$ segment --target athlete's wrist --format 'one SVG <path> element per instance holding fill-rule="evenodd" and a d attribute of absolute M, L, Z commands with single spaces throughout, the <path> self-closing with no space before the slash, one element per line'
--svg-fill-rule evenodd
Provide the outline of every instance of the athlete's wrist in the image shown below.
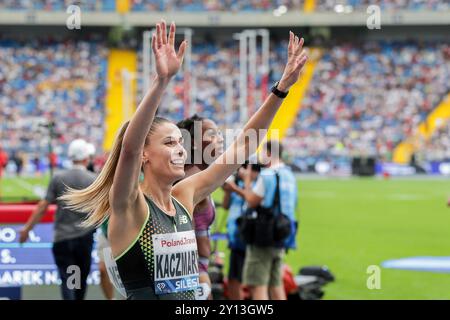
<path fill-rule="evenodd" d="M 283 92 L 288 92 L 291 86 L 286 83 L 285 83 L 284 79 L 281 79 L 278 84 L 277 89 Z"/>
<path fill-rule="evenodd" d="M 159 86 L 167 86 L 169 83 L 171 79 L 171 77 L 163 77 L 156 75 L 155 78 L 155 83 Z"/>

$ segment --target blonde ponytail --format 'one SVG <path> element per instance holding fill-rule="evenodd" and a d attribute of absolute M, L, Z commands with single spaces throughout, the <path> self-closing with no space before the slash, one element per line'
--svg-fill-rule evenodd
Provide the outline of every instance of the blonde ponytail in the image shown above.
<path fill-rule="evenodd" d="M 104 222 L 109 217 L 110 213 L 109 192 L 112 186 L 115 172 L 121 151 L 121 148 L 125 132 L 129 124 L 128 120 L 121 128 L 118 135 L 115 140 L 110 154 L 105 164 L 100 173 L 92 184 L 87 188 L 80 190 L 69 188 L 66 193 L 59 198 L 60 200 L 64 201 L 69 209 L 76 211 L 89 213 L 88 218 L 82 222 L 82 226 L 87 227 L 94 226 L 98 226 Z"/>

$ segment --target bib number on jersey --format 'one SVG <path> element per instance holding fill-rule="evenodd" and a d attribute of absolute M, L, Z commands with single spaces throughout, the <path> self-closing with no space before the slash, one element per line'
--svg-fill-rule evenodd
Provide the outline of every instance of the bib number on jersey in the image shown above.
<path fill-rule="evenodd" d="M 191 231 L 152 235 L 154 251 L 154 272 L 155 294 L 164 294 L 180 292 L 192 290 L 196 290 L 199 284 L 198 259 L 197 246 L 195 233 L 192 229 Z"/>
<path fill-rule="evenodd" d="M 211 290 L 210 286 L 206 283 L 200 283 L 198 287 L 197 288 L 195 295 L 195 300 L 207 300 L 211 292 Z"/>
<path fill-rule="evenodd" d="M 113 285 L 120 294 L 124 297 L 127 297 L 126 292 L 119 273 L 118 270 L 117 265 L 113 257 L 111 247 L 106 247 L 108 248 L 103 249 L 104 260 L 107 271 L 109 278 Z"/>

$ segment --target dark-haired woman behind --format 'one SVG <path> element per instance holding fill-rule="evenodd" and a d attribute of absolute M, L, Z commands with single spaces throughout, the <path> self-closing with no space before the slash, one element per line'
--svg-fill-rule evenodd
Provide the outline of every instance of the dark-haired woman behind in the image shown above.
<path fill-rule="evenodd" d="M 185 142 L 189 142 L 190 146 L 185 144 L 185 148 L 190 152 L 190 163 L 185 163 L 185 168 L 186 178 L 206 169 L 219 156 L 223 153 L 223 137 L 217 125 L 213 120 L 203 118 L 197 115 L 195 115 L 180 122 L 176 125 L 185 132 L 189 134 L 189 139 L 185 138 Z M 215 207 L 210 195 L 195 206 L 193 214 L 194 226 L 198 249 L 199 278 L 200 284 L 207 284 L 208 288 L 206 292 L 210 292 L 211 284 L 208 272 L 209 261 L 211 253 L 210 238 L 210 227 L 213 223 L 215 218 Z M 205 289 L 201 289 L 201 293 L 205 294 Z M 196 154 L 200 154 L 200 156 L 196 158 Z"/>

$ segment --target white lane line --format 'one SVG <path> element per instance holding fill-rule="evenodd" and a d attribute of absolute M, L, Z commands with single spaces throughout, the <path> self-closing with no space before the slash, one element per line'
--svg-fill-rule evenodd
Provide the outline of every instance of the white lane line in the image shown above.
<path fill-rule="evenodd" d="M 24 189 L 31 192 L 37 196 L 39 197 L 43 197 L 45 194 L 45 189 L 40 186 L 38 186 L 31 184 L 28 182 L 19 178 L 19 179 L 12 180 L 17 184 Z"/>
<path fill-rule="evenodd" d="M 426 200 L 427 198 L 427 197 L 415 194 L 394 194 L 387 197 L 387 198 L 392 200 L 409 201 Z"/>

